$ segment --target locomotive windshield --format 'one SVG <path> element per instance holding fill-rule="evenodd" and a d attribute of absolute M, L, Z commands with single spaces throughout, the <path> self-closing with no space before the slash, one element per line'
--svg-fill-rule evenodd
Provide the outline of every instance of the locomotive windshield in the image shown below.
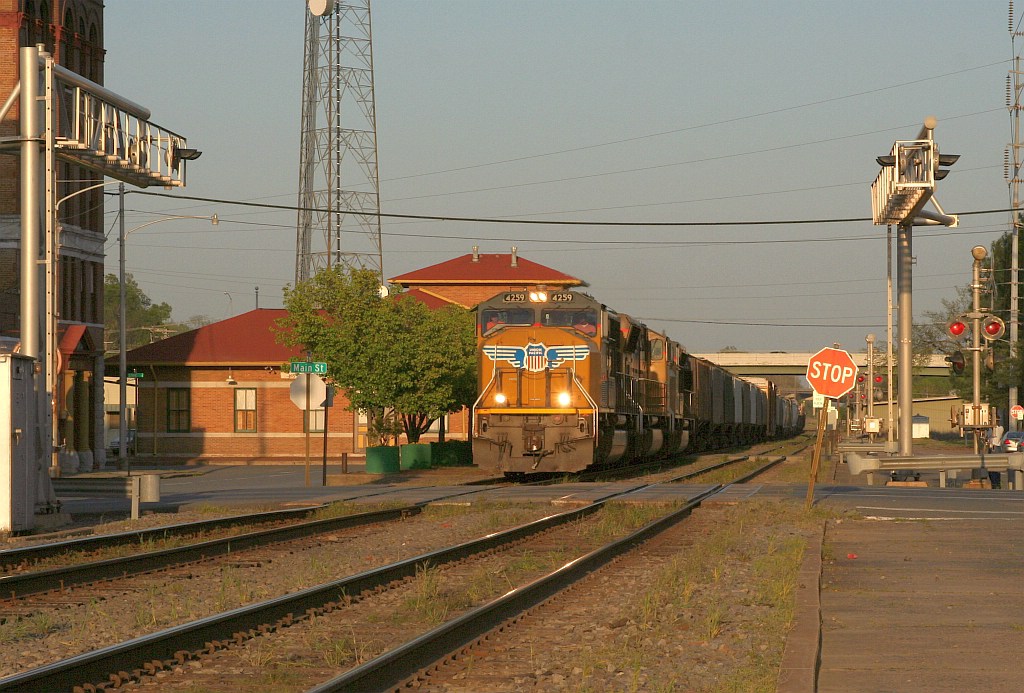
<path fill-rule="evenodd" d="M 527 308 L 503 308 L 501 309 L 488 309 L 481 312 L 480 321 L 484 334 L 508 326 L 528 326 L 534 324 L 534 310 Z"/>
<path fill-rule="evenodd" d="M 570 327 L 588 336 L 596 336 L 597 328 L 597 311 L 588 309 L 584 310 L 561 308 L 550 308 L 542 311 L 541 325 L 552 327 Z"/>

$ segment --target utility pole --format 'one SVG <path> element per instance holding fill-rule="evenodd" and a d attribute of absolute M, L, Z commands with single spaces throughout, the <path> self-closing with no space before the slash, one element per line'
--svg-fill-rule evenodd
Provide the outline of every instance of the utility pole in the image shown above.
<path fill-rule="evenodd" d="M 1008 25 L 1011 36 L 1011 46 L 1013 58 L 1013 67 L 1007 78 L 1007 106 L 1009 110 L 1013 140 L 1004 154 L 1004 174 L 1009 186 L 1011 209 L 1009 222 L 1011 237 L 1009 327 L 1009 357 L 1012 362 L 1016 354 L 1018 338 L 1019 304 L 1019 230 L 1021 167 L 1021 101 L 1023 85 L 1020 60 L 1016 50 L 1015 39 L 1023 34 L 1015 29 L 1014 20 L 1013 2 L 1010 0 Z M 1018 403 L 1018 382 L 1014 377 L 1009 384 L 1007 413 Z M 1007 429 L 1015 425 L 1008 416 Z M 1012 156 L 1012 168 L 1009 167 Z"/>

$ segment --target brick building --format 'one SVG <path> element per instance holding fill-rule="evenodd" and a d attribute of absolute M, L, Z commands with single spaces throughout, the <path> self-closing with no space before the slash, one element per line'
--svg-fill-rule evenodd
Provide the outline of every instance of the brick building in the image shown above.
<path fill-rule="evenodd" d="M 286 371 L 289 360 L 301 360 L 299 351 L 277 344 L 273 330 L 275 322 L 286 314 L 283 309 L 258 309 L 129 351 L 128 369 L 143 375 L 137 382 L 137 455 L 184 461 L 197 459 L 242 462 L 261 460 L 293 461 L 304 458 L 307 425 L 303 410 L 292 403 L 290 389 L 296 377 Z M 389 280 L 433 308 L 451 303 L 468 308 L 502 291 L 534 289 L 543 286 L 553 290 L 584 285 L 581 280 L 511 254 L 472 253 Z M 340 392 L 327 416 L 327 455 L 336 460 L 342 452 L 361 454 L 365 448 L 366 419 L 358 413 L 347 411 L 348 401 Z M 469 412 L 464 410 L 446 418 L 446 438 L 455 440 L 468 438 Z M 315 409 L 308 419 L 314 457 L 323 451 L 324 409 Z M 436 440 L 436 433 L 427 433 L 422 441 Z M 117 369 L 113 359 L 107 369 L 113 374 Z"/>
<path fill-rule="evenodd" d="M 99 189 L 74 195 L 101 177 L 69 162 L 58 161 L 54 174 L 57 181 L 55 198 L 63 201 L 56 212 L 59 226 L 55 308 L 60 355 L 56 385 L 57 444 L 61 450 L 61 467 L 67 472 L 104 465 L 103 434 L 103 194 Z M 103 83 L 103 4 L 101 0 L 0 0 L 0 104 L 11 94 L 19 78 L 20 48 L 42 44 L 58 64 L 97 83 Z M 0 335 L 20 338 L 20 160 L 16 149 L 0 150 Z M 0 137 L 15 138 L 19 133 L 20 111 L 16 102 L 0 124 Z"/>

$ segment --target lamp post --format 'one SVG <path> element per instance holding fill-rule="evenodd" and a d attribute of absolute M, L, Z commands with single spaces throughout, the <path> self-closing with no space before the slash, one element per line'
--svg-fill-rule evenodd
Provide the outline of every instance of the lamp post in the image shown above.
<path fill-rule="evenodd" d="M 202 219 L 209 220 L 213 226 L 219 223 L 218 216 L 174 215 L 147 222 L 131 229 L 125 230 L 124 215 L 124 187 L 122 183 L 119 190 L 120 195 L 119 260 L 119 421 L 119 436 L 118 467 L 130 469 L 127 465 L 127 439 L 126 403 L 127 391 L 126 323 L 126 292 L 125 281 L 126 237 L 136 231 L 158 223 L 179 219 Z"/>

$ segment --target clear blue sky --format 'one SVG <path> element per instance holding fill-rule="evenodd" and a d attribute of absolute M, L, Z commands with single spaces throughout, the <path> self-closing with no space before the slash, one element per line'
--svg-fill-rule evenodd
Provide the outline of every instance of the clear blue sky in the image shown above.
<path fill-rule="evenodd" d="M 934 137 L 943 151 L 963 155 L 936 193 L 947 213 L 1007 208 L 1009 195 L 1003 176 L 1003 151 L 1012 136 L 1004 86 L 1013 55 L 1006 0 L 914 2 L 904 0 L 679 2 L 529 1 L 516 3 L 376 1 L 371 6 L 382 211 L 411 214 L 598 221 L 705 222 L 868 218 L 848 223 L 605 228 L 384 220 L 384 276 L 391 277 L 472 251 L 507 252 L 515 244 L 522 256 L 585 279 L 596 299 L 661 329 L 696 353 L 721 349 L 811 351 L 834 342 L 861 351 L 869 331 L 885 340 L 886 228 L 871 225 L 870 184 L 879 171 L 874 159 L 899 139 L 914 139 L 928 114 L 939 119 Z M 106 87 L 151 109 L 154 121 L 186 136 L 204 155 L 189 167 L 186 195 L 296 205 L 305 1 L 299 0 L 105 0 Z M 165 222 L 128 237 L 128 268 L 152 300 L 172 304 L 177 321 L 199 313 L 215 320 L 253 308 L 258 284 L 260 307 L 281 307 L 281 287 L 294 279 L 295 213 L 128 195 L 129 228 L 158 217 L 154 213 L 220 215 L 217 228 L 200 221 Z M 969 282 L 972 245 L 989 245 L 1008 227 L 1007 213 L 962 216 L 960 229 L 915 228 L 915 319 Z M 115 203 L 108 205 L 108 272 L 117 272 Z"/>

